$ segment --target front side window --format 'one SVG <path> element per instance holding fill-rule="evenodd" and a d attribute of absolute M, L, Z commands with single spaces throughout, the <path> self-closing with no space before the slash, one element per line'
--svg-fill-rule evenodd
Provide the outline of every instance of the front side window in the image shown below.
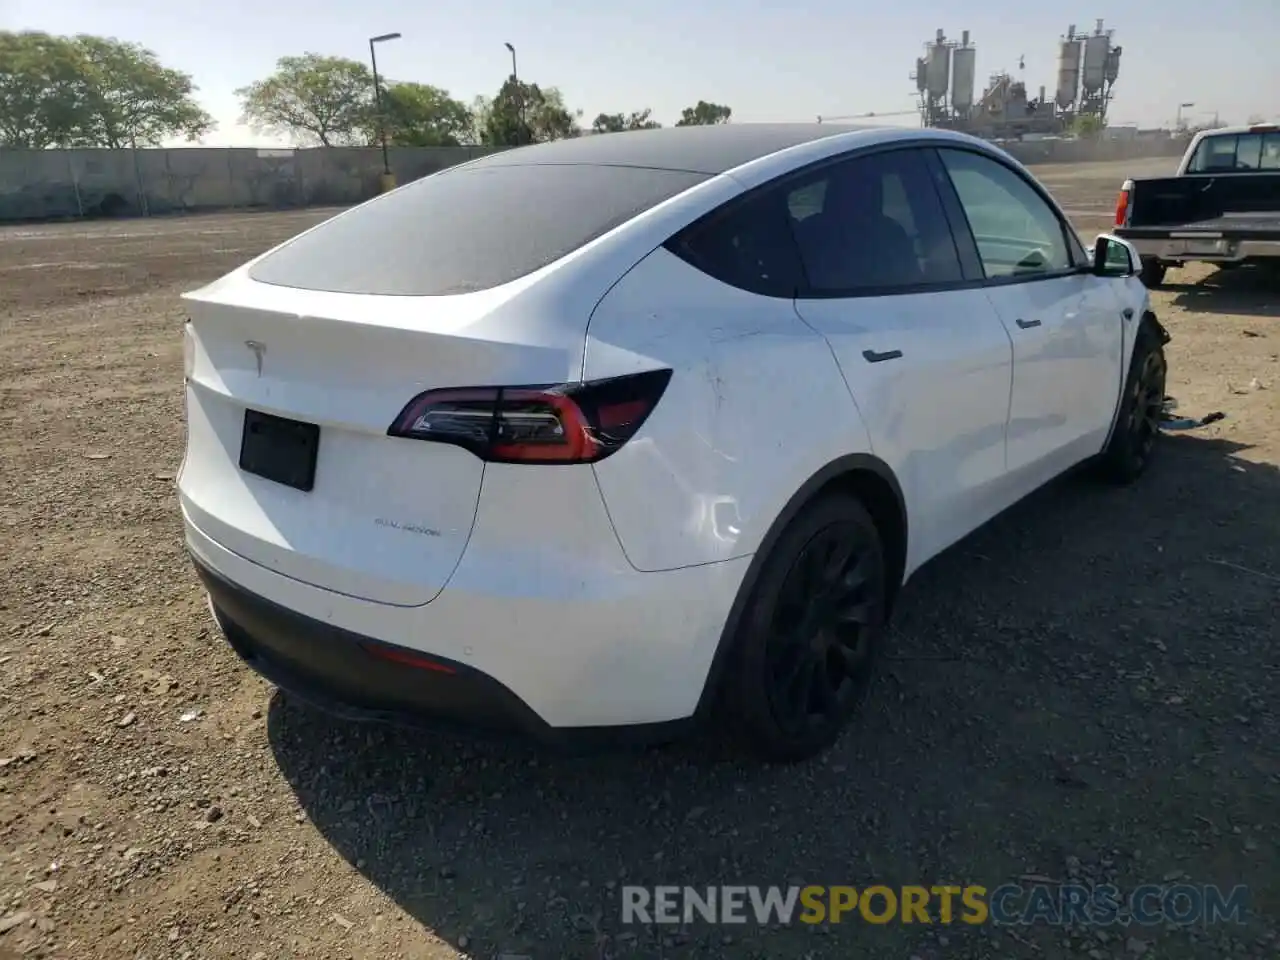
<path fill-rule="evenodd" d="M 969 223 L 986 277 L 994 279 L 1058 274 L 1071 270 L 1074 266 L 1064 224 L 1056 212 L 1022 176 L 999 162 L 973 152 L 940 148 L 939 153 Z"/>
<path fill-rule="evenodd" d="M 953 237 L 923 155 L 916 149 L 901 149 L 856 157 L 825 167 L 787 188 L 787 203 L 811 292 L 821 295 L 854 295 L 897 288 L 924 288 L 961 281 L 963 276 Z"/>

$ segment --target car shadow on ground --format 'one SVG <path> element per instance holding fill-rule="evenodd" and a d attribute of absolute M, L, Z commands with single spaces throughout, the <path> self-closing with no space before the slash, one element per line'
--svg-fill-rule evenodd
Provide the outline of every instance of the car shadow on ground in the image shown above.
<path fill-rule="evenodd" d="M 1280 318 L 1280 269 L 1265 265 L 1245 265 L 1237 268 L 1224 270 L 1217 269 L 1195 283 L 1179 283 L 1177 270 L 1171 272 L 1162 289 L 1175 293 L 1172 303 L 1190 312 Z"/>
<path fill-rule="evenodd" d="M 947 957 L 1107 955 L 1131 937 L 1153 946 L 1167 936 L 1177 956 L 1225 956 L 1242 943 L 1252 952 L 1280 898 L 1274 811 L 1280 807 L 1280 753 L 1276 745 L 1280 655 L 1273 625 L 1280 579 L 1280 473 L 1232 442 L 1183 434 L 1168 436 L 1153 470 L 1135 486 L 1116 490 L 1081 477 L 1065 478 L 1027 499 L 923 568 L 904 591 L 886 669 L 857 726 L 824 758 L 793 767 L 763 767 L 732 756 L 705 737 L 659 750 L 562 759 L 515 743 L 479 744 L 407 730 L 338 722 L 276 696 L 269 714 L 270 745 L 304 812 L 340 854 L 419 923 L 476 956 L 583 957 Z M 841 924 L 656 927 L 620 922 L 623 884 L 980 884 L 989 888 L 1021 877 L 1117 883 L 1122 889 L 1182 877 L 1192 884 L 1250 885 L 1249 925 L 1162 933 L 1153 929 L 1073 933 L 1041 927 L 872 925 L 855 917 Z"/>

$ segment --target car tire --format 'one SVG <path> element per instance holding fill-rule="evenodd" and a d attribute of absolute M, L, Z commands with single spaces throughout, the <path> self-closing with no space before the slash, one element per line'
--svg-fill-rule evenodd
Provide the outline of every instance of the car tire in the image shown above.
<path fill-rule="evenodd" d="M 1159 288 L 1164 282 L 1167 270 L 1166 265 L 1152 258 L 1143 258 L 1141 264 L 1140 279 L 1145 286 L 1150 289 Z"/>
<path fill-rule="evenodd" d="M 787 527 L 766 558 L 738 625 L 722 693 L 726 720 L 741 745 L 768 762 L 795 762 L 813 757 L 833 744 L 864 700 L 875 674 L 883 635 L 888 593 L 886 553 L 879 530 L 863 504 L 854 495 L 830 494 L 810 503 Z"/>
<path fill-rule="evenodd" d="M 1145 472 L 1155 453 L 1159 439 L 1167 376 L 1167 364 L 1164 353 L 1165 336 L 1157 324 L 1145 319 L 1139 329 L 1113 432 L 1099 462 L 1102 474 L 1106 479 L 1122 485 L 1132 483 Z"/>

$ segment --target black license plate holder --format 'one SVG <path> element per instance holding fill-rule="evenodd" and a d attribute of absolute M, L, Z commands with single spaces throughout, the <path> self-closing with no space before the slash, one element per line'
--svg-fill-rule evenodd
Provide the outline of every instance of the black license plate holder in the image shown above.
<path fill-rule="evenodd" d="M 319 425 L 289 419 L 249 409 L 245 411 L 239 465 L 244 471 L 307 493 L 314 488 L 320 433 Z"/>

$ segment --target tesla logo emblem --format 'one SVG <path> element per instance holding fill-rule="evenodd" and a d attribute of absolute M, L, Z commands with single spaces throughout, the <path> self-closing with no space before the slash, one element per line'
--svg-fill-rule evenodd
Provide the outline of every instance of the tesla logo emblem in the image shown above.
<path fill-rule="evenodd" d="M 256 362 L 257 375 L 261 378 L 263 367 L 263 359 L 267 349 L 265 344 L 254 340 L 246 340 L 245 345 L 254 353 Z"/>

